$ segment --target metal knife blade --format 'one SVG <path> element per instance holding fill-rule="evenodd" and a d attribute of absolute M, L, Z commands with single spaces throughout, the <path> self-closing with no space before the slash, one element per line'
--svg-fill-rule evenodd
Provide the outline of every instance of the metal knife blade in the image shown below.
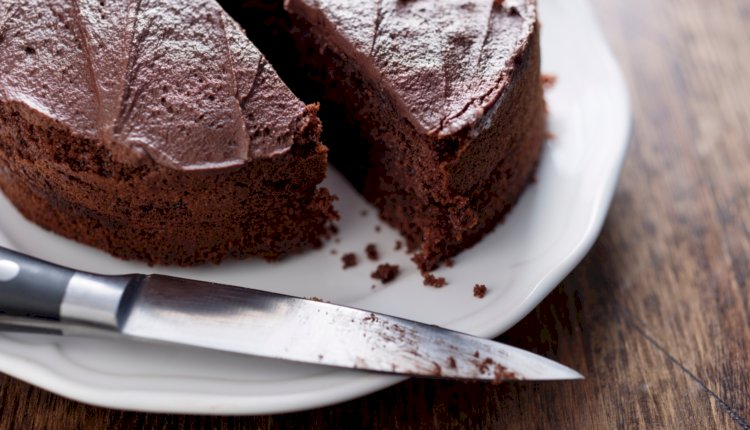
<path fill-rule="evenodd" d="M 137 339 L 185 345 L 298 362 L 415 376 L 498 381 L 507 380 L 549 380 L 582 379 L 579 373 L 553 361 L 514 347 L 433 326 L 373 312 L 251 289 L 155 275 L 103 276 L 73 271 L 0 248 L 0 277 L 0 314 L 0 326 L 24 327 L 33 332 L 57 330 L 64 334 L 107 333 Z"/>

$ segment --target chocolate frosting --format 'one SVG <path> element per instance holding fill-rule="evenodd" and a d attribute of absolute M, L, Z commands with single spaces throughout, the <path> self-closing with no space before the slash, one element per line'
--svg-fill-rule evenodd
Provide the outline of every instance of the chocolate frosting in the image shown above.
<path fill-rule="evenodd" d="M 481 118 L 495 105 L 507 83 L 514 56 L 525 47 L 536 23 L 536 0 L 372 0 L 362 1 L 340 0 L 286 0 L 286 8 L 323 29 L 333 45 L 362 65 L 367 76 L 380 84 L 395 104 L 420 132 L 448 136 L 467 126 L 482 126 Z"/>
<path fill-rule="evenodd" d="M 246 38 L 239 26 L 212 0 L 151 0 L 129 1 L 99 0 L 48 0 L 41 4 L 32 0 L 22 0 L 0 4 L 0 103 L 21 103 L 25 111 L 40 114 L 58 126 L 67 127 L 74 135 L 104 142 L 118 160 L 127 161 L 146 156 L 167 167 L 183 170 L 202 170 L 228 167 L 285 152 L 293 145 L 293 135 L 304 115 L 305 107 L 282 82 L 261 54 Z"/>

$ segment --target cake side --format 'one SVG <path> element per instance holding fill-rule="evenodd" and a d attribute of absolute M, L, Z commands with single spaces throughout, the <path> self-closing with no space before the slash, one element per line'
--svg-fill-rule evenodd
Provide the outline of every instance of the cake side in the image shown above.
<path fill-rule="evenodd" d="M 456 145 L 461 148 L 449 158 L 442 161 L 439 168 L 444 172 L 442 188 L 446 196 L 450 196 L 449 204 L 424 203 L 409 193 L 383 193 L 380 199 L 387 200 L 378 205 L 383 208 L 383 217 L 399 228 L 419 251 L 414 259 L 423 270 L 429 270 L 476 243 L 502 221 L 518 200 L 527 186 L 532 181 L 547 136 L 545 105 L 540 79 L 540 54 L 538 29 L 529 38 L 528 47 L 520 52 L 510 76 L 509 84 L 483 120 L 487 122 L 480 133 L 454 137 L 463 140 Z"/>
<path fill-rule="evenodd" d="M 415 132 L 408 121 L 398 116 L 394 109 L 388 107 L 387 98 L 382 95 L 376 98 L 377 90 L 364 79 L 356 79 L 356 66 L 345 60 L 326 70 L 340 70 L 340 74 L 331 74 L 333 81 L 348 83 L 327 92 L 324 98 L 321 118 L 333 131 L 326 141 L 331 148 L 331 160 L 364 195 L 379 208 L 381 217 L 403 233 L 410 248 L 417 251 L 414 259 L 423 270 L 432 270 L 443 261 L 476 243 L 500 221 L 514 205 L 533 176 L 546 136 L 546 119 L 543 93 L 539 78 L 540 57 L 538 32 L 534 32 L 527 45 L 514 59 L 514 67 L 508 74 L 509 83 L 503 93 L 482 119 L 487 122 L 477 134 L 475 127 L 445 138 L 434 138 Z M 325 51 L 326 62 L 338 56 Z M 310 66 L 319 69 L 324 63 Z M 446 148 L 443 152 L 432 148 Z"/>
<path fill-rule="evenodd" d="M 176 171 L 146 160 L 141 164 L 124 164 L 114 161 L 111 153 L 99 142 L 71 137 L 69 133 L 44 123 L 45 118 L 34 117 L 20 105 L 0 105 L 0 189 L 27 218 L 45 228 L 67 237 L 99 248 L 121 258 L 142 260 L 152 264 L 190 265 L 253 256 L 276 259 L 292 252 L 319 245 L 321 238 L 328 234 L 326 224 L 336 216 L 332 208 L 332 198 L 326 190 L 318 190 L 317 185 L 325 176 L 326 152 L 321 146 L 310 146 L 320 134 L 320 122 L 313 115 L 295 135 L 295 139 L 304 143 L 277 157 L 257 161 L 226 171 Z"/>
<path fill-rule="evenodd" d="M 326 175 L 327 150 L 320 142 L 321 127 L 316 106 L 306 106 L 285 86 L 267 61 L 216 3 L 175 0 L 169 2 L 105 3 L 89 0 L 77 2 L 53 2 L 41 9 L 26 1 L 3 6 L 13 19 L 3 22 L 0 53 L 0 188 L 26 217 L 48 229 L 128 259 L 141 259 L 150 263 L 190 265 L 232 257 L 259 256 L 272 259 L 319 244 L 335 214 L 328 191 L 316 188 Z"/>

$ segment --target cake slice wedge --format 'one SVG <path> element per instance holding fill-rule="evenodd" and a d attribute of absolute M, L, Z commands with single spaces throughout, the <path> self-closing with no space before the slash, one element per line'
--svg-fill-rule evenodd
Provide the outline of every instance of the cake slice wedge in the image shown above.
<path fill-rule="evenodd" d="M 321 125 L 315 105 L 305 105 L 291 92 L 237 24 L 212 0 L 143 0 L 136 2 L 52 0 L 44 3 L 22 0 L 0 4 L 0 189 L 26 217 L 45 228 L 127 259 L 143 260 L 153 264 L 188 265 L 254 256 L 272 259 L 319 244 L 335 214 L 329 192 L 318 187 L 327 172 L 327 150 L 320 142 Z"/>
<path fill-rule="evenodd" d="M 324 139 L 331 150 L 331 160 L 363 195 L 379 208 L 382 218 L 401 231 L 416 254 L 415 259 L 423 271 L 432 270 L 448 258 L 473 245 L 502 220 L 532 179 L 545 138 L 545 109 L 540 74 L 540 44 L 535 0 L 388 0 L 366 1 L 324 0 L 222 0 L 222 4 L 246 29 L 293 90 L 306 101 L 321 101 L 320 117 L 325 125 Z"/>

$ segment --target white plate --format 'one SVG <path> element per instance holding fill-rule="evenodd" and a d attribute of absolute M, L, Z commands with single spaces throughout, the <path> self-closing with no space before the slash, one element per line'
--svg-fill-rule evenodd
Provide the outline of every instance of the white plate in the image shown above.
<path fill-rule="evenodd" d="M 325 184 L 341 197 L 340 243 L 329 243 L 326 248 L 272 264 L 261 262 L 243 262 L 191 269 L 157 269 L 167 274 L 259 288 L 300 296 L 317 296 L 330 301 L 440 325 L 485 337 L 500 335 L 528 313 L 579 263 L 598 235 L 612 197 L 626 149 L 630 121 L 628 99 L 621 75 L 585 0 L 540 0 L 544 70 L 558 76 L 558 82 L 548 93 L 551 130 L 556 137 L 547 144 L 538 173 L 538 182 L 530 187 L 504 223 L 477 245 L 459 256 L 454 267 L 437 271 L 450 282 L 443 290 L 423 287 L 418 271 L 403 252 L 393 250 L 398 234 L 384 226 L 380 233 L 374 232 L 378 221 L 373 210 L 334 171 Z M 81 402 L 119 409 L 179 413 L 232 414 L 271 414 L 319 407 L 358 397 L 397 383 L 401 378 L 287 363 L 194 349 L 111 341 L 0 334 L 0 371 Z M 0 195 L 0 243 L 53 262 L 102 273 L 151 272 L 150 267 L 116 260 L 98 251 L 61 238 L 26 222 Z M 378 243 L 384 261 L 401 264 L 403 272 L 394 284 L 373 289 L 369 274 L 377 264 L 365 260 L 362 249 L 370 242 Z M 362 262 L 355 268 L 342 272 L 340 255 L 355 250 Z M 485 283 L 490 291 L 482 301 L 472 296 L 473 284 Z M 367 208 L 370 215 L 360 215 Z"/>

